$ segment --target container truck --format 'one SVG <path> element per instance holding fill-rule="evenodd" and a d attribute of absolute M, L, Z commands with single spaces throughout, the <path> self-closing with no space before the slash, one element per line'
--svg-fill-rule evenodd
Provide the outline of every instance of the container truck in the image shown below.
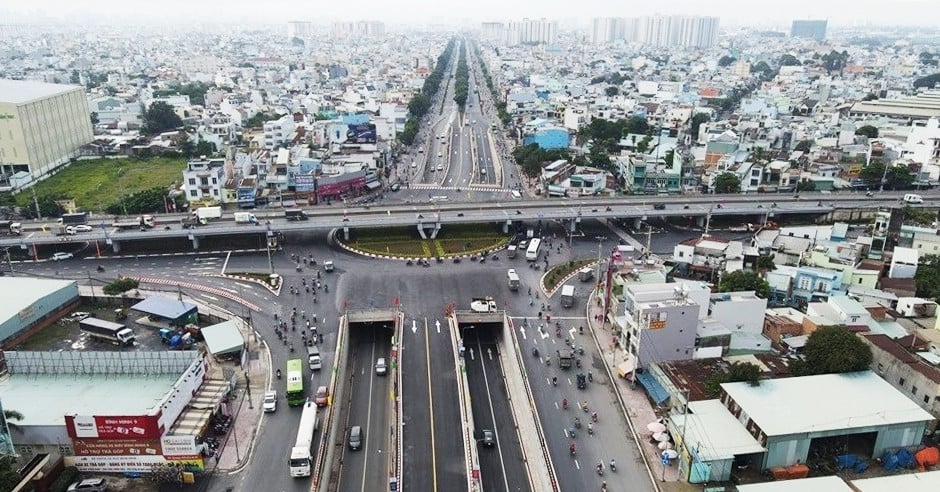
<path fill-rule="evenodd" d="M 491 297 L 487 296 L 482 298 L 475 298 L 471 299 L 470 307 L 472 311 L 481 313 L 492 312 L 498 312 L 497 302 Z"/>
<path fill-rule="evenodd" d="M 75 225 L 86 224 L 89 217 L 89 212 L 80 212 L 76 213 L 63 214 L 58 220 L 59 224 L 71 225 Z"/>
<path fill-rule="evenodd" d="M 509 269 L 507 273 L 507 277 L 508 283 L 509 288 L 514 291 L 519 289 L 520 281 L 519 277 L 515 269 Z"/>
<path fill-rule="evenodd" d="M 19 222 L 14 222 L 5 220 L 0 222 L 0 234 L 21 235 L 22 233 L 22 224 Z"/>
<path fill-rule="evenodd" d="M 573 354 L 571 350 L 565 349 L 561 349 L 556 351 L 557 354 L 559 367 L 563 369 L 571 368 L 573 358 Z"/>
<path fill-rule="evenodd" d="M 214 206 L 212 207 L 200 207 L 194 211 L 192 213 L 193 218 L 203 225 L 207 224 L 209 220 L 214 220 L 222 218 L 222 206 Z"/>
<path fill-rule="evenodd" d="M 318 421 L 317 408 L 314 402 L 308 400 L 304 403 L 295 443 L 290 452 L 289 467 L 291 477 L 306 477 L 311 475 L 312 464 L 313 458 L 311 450 L 314 438 L 314 434 L 318 426 Z"/>
<path fill-rule="evenodd" d="M 113 227 L 121 230 L 138 228 L 142 230 L 153 228 L 155 223 L 153 215 L 140 215 L 142 216 L 115 221 L 112 225 Z"/>
<path fill-rule="evenodd" d="M 285 211 L 285 216 L 288 221 L 296 221 L 307 220 L 308 218 L 303 209 L 289 209 Z"/>
<path fill-rule="evenodd" d="M 234 214 L 235 224 L 244 224 L 248 223 L 257 225 L 258 223 L 256 216 L 252 213 L 248 212 L 237 212 Z"/>
<path fill-rule="evenodd" d="M 575 290 L 574 286 L 565 284 L 562 288 L 561 295 L 561 303 L 562 307 L 569 308 L 574 305 L 574 300 Z"/>
<path fill-rule="evenodd" d="M 122 324 L 112 322 L 91 317 L 79 321 L 79 327 L 83 332 L 87 333 L 91 336 L 117 345 L 131 345 L 136 341 L 136 337 L 133 331 Z"/>

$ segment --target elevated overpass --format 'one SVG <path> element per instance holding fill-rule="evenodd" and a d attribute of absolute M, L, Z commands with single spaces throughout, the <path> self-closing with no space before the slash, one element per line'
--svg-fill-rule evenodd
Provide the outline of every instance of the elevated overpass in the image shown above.
<path fill-rule="evenodd" d="M 91 220 L 94 231 L 66 237 L 70 242 L 103 242 L 118 253 L 124 241 L 159 241 L 171 238 L 186 238 L 198 250 L 200 238 L 215 236 L 248 235 L 266 236 L 270 240 L 285 232 L 337 229 L 345 234 L 356 228 L 391 226 L 414 226 L 422 235 L 434 237 L 441 228 L 449 224 L 472 223 L 501 223 L 506 230 L 514 222 L 544 220 L 565 221 L 573 228 L 583 219 L 632 219 L 639 221 L 659 217 L 687 216 L 703 222 L 706 215 L 721 216 L 753 216 L 769 218 L 791 215 L 823 215 L 842 210 L 859 210 L 901 206 L 902 192 L 885 192 L 868 197 L 860 193 L 805 193 L 800 196 L 768 194 L 732 195 L 650 196 L 633 196 L 613 198 L 514 200 L 498 202 L 448 203 L 419 203 L 378 206 L 343 207 L 338 205 L 322 206 L 306 210 L 309 219 L 304 221 L 286 221 L 282 211 L 256 212 L 261 225 L 236 224 L 231 213 L 222 219 L 194 229 L 182 229 L 179 224 L 182 214 L 157 216 L 157 226 L 150 230 L 118 231 L 110 227 L 110 220 L 100 224 Z M 52 233 L 48 222 L 25 222 L 22 236 L 0 236 L 0 248 L 17 247 L 25 249 L 35 246 L 60 243 L 64 238 Z M 926 204 L 937 203 L 940 192 L 922 193 Z"/>

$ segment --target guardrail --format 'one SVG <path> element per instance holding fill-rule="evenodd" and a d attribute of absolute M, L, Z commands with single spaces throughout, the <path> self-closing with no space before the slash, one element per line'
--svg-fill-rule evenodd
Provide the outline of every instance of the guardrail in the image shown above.
<path fill-rule="evenodd" d="M 325 407 L 321 429 L 323 429 L 317 449 L 315 461 L 312 470 L 311 491 L 324 491 L 329 490 L 332 479 L 333 468 L 327 468 L 325 464 L 333 462 L 333 453 L 337 446 L 329 446 L 330 441 L 335 435 L 341 419 L 334 419 L 336 397 L 343 395 L 345 390 L 345 383 L 339 378 L 340 368 L 344 368 L 346 364 L 346 351 L 348 332 L 348 316 L 344 313 L 339 319 L 339 325 L 337 333 L 337 343 L 333 359 L 333 365 L 329 388 L 332 394 L 330 404 Z"/>
<path fill-rule="evenodd" d="M 475 440 L 472 434 L 475 427 L 472 411 L 469 411 L 467 403 L 470 398 L 468 385 L 466 381 L 466 372 L 463 368 L 464 364 L 464 358 L 463 343 L 458 339 L 459 327 L 455 313 L 451 313 L 448 318 L 455 361 L 455 368 L 457 368 L 457 382 L 462 430 L 464 441 L 464 449 L 467 468 L 467 486 L 469 491 L 473 492 L 482 491 L 482 484 L 479 478 L 479 463 L 476 451 Z"/>

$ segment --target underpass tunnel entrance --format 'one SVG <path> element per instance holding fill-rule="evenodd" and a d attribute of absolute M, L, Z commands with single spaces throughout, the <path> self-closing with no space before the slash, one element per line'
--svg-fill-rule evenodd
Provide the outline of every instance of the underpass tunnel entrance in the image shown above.
<path fill-rule="evenodd" d="M 349 350 L 351 355 L 358 354 L 366 354 L 375 359 L 371 362 L 376 365 L 375 370 L 380 374 L 396 369 L 398 356 L 397 349 L 398 330 L 401 320 L 399 311 L 394 310 L 382 310 L 378 311 L 348 312 L 348 320 Z M 371 346 L 369 351 L 363 352 L 358 350 L 364 346 Z"/>
<path fill-rule="evenodd" d="M 481 344 L 496 344 L 501 340 L 504 327 L 502 322 L 460 322 L 458 317 L 458 326 L 461 339 L 464 348 L 470 347 Z"/>

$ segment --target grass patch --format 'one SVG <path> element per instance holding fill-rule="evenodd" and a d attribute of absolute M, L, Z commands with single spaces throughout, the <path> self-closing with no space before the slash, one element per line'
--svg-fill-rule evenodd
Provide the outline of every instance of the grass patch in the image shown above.
<path fill-rule="evenodd" d="M 544 289 L 547 291 L 552 291 L 570 274 L 597 260 L 594 259 L 583 259 L 579 260 L 574 260 L 555 266 L 548 271 L 545 276 L 543 282 Z"/>
<path fill-rule="evenodd" d="M 47 179 L 36 184 L 36 195 L 62 196 L 74 199 L 78 209 L 87 211 L 103 212 L 107 206 L 119 200 L 122 196 L 157 187 L 165 187 L 182 180 L 182 171 L 186 166 L 186 159 L 157 157 L 144 160 L 135 158 L 119 159 L 100 159 L 76 161 Z M 16 202 L 19 207 L 32 206 L 32 194 L 19 192 L 16 196 Z"/>
<path fill-rule="evenodd" d="M 477 224 L 444 225 L 436 239 L 422 239 L 414 227 L 396 227 L 380 229 L 359 229 L 350 231 L 351 240 L 345 243 L 355 249 L 373 254 L 427 258 L 479 253 L 498 249 L 510 240 L 510 235 L 504 234 L 488 225 Z"/>

